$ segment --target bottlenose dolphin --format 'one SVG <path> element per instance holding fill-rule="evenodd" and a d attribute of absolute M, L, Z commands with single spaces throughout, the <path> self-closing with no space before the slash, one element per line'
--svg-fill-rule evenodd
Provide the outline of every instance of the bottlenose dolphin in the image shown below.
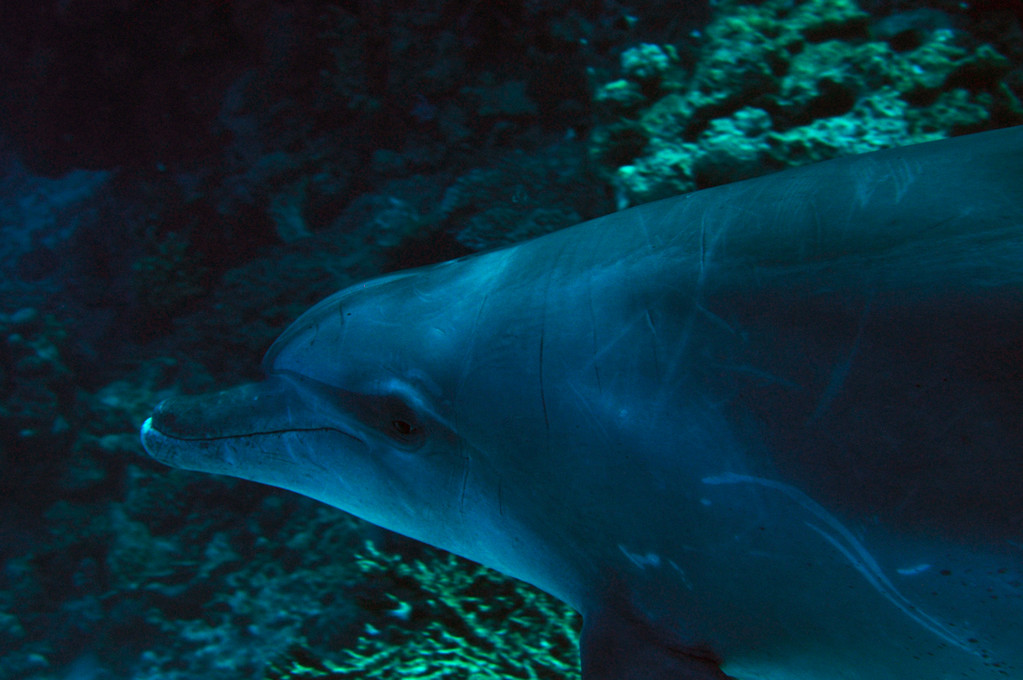
<path fill-rule="evenodd" d="M 302 315 L 267 352 L 264 381 L 207 396 L 165 400 L 141 429 L 149 455 L 173 467 L 237 476 L 293 490 L 532 583 L 582 612 L 581 663 L 585 680 L 679 679 L 936 680 L 1023 678 L 1023 126 L 827 162 L 640 206 L 511 247 L 371 280 L 336 293 Z"/>

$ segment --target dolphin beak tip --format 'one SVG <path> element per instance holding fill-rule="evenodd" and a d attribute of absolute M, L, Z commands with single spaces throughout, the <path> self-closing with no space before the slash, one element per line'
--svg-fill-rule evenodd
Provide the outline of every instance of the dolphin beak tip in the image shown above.
<path fill-rule="evenodd" d="M 148 417 L 142 424 L 140 428 L 140 441 L 145 452 L 152 459 L 163 462 L 163 458 L 160 454 L 161 449 L 167 448 L 159 446 L 165 439 L 165 435 L 155 428 L 153 422 L 153 417 Z"/>
<path fill-rule="evenodd" d="M 152 452 L 150 449 L 150 444 L 152 440 L 153 427 L 152 426 L 152 417 L 148 417 L 142 424 L 140 430 L 140 441 L 147 454 L 152 456 Z"/>

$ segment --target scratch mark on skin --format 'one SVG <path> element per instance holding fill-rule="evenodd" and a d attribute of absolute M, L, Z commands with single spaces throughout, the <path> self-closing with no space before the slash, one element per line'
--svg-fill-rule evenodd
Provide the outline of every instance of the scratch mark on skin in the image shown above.
<path fill-rule="evenodd" d="M 907 576 L 914 576 L 925 572 L 932 568 L 930 564 L 923 563 L 915 566 L 900 568 L 896 570 L 900 575 Z"/>
<path fill-rule="evenodd" d="M 634 329 L 637 324 L 643 323 L 643 319 L 645 315 L 645 310 L 634 313 L 624 324 L 617 329 L 617 334 L 607 342 L 597 351 L 589 361 L 587 365 L 592 366 L 596 366 L 598 362 L 602 360 L 605 355 L 617 348 L 618 344 L 624 340 Z"/>
<path fill-rule="evenodd" d="M 916 176 L 919 172 L 918 164 L 907 160 L 901 160 L 903 161 L 893 168 L 893 173 L 896 185 L 895 190 L 896 194 L 895 199 L 896 204 L 902 202 L 909 189 L 915 181 Z"/>
<path fill-rule="evenodd" d="M 539 365 L 538 369 L 539 373 L 540 401 L 544 416 L 545 430 L 547 432 L 549 441 L 550 425 L 546 402 L 544 379 L 544 363 L 543 359 L 544 353 L 545 325 L 542 321 L 540 332 L 539 349 L 539 355 L 538 359 Z"/>
<path fill-rule="evenodd" d="M 544 417 L 545 437 L 545 447 L 549 453 L 550 445 L 550 422 L 546 399 L 546 391 L 544 369 L 544 359 L 548 306 L 548 300 L 552 283 L 560 272 L 560 267 L 566 246 L 562 245 L 561 249 L 556 252 L 551 262 L 544 281 L 542 311 L 540 315 L 540 333 L 538 351 L 538 374 L 540 402 Z"/>
<path fill-rule="evenodd" d="M 642 231 L 647 244 L 652 251 L 657 249 L 656 247 L 648 227 L 647 220 L 644 213 L 638 213 L 638 219 L 637 221 Z"/>
<path fill-rule="evenodd" d="M 630 551 L 624 544 L 618 544 L 618 548 L 627 559 L 636 567 L 641 571 L 645 571 L 650 568 L 655 571 L 663 570 L 665 561 L 659 554 L 653 552 L 641 553 Z M 684 570 L 675 562 L 669 559 L 665 562 L 676 572 L 683 584 L 688 590 L 693 591 L 694 587 L 692 582 Z"/>
<path fill-rule="evenodd" d="M 650 552 L 643 554 L 630 552 L 624 545 L 619 544 L 618 548 L 626 557 L 633 564 L 640 569 L 644 570 L 648 567 L 659 568 L 661 565 L 661 557 L 656 553 Z"/>
<path fill-rule="evenodd" d="M 457 393 L 461 394 L 467 380 L 472 372 L 472 359 L 476 352 L 477 341 L 479 324 L 489 300 L 490 294 L 486 292 L 477 310 L 470 329 L 468 333 L 469 340 L 466 345 L 465 358 L 462 362 L 458 383 Z M 457 410 L 453 417 L 454 425 L 459 426 Z"/>
<path fill-rule="evenodd" d="M 606 414 L 602 415 L 595 409 L 593 400 L 584 396 L 576 385 L 572 383 L 568 383 L 567 388 L 571 390 L 575 396 L 578 406 L 583 409 L 590 418 L 588 426 L 593 431 L 599 432 L 600 440 L 604 442 L 611 442 L 611 437 L 608 433 L 606 425 Z"/>
<path fill-rule="evenodd" d="M 663 375 L 660 365 L 657 349 L 658 346 L 657 339 L 658 332 L 651 312 L 648 308 L 645 313 L 645 317 L 652 339 L 652 352 L 656 375 Z"/>
<path fill-rule="evenodd" d="M 946 642 L 975 655 L 980 655 L 975 649 L 936 619 L 922 611 L 898 591 L 885 574 L 872 555 L 852 533 L 822 506 L 796 488 L 774 480 L 733 473 L 705 477 L 700 481 L 709 485 L 742 484 L 753 484 L 780 491 L 823 522 L 836 533 L 832 534 L 811 522 L 803 522 L 806 526 L 820 535 L 830 544 L 866 579 L 869 584 L 904 614 L 921 626 Z"/>
<path fill-rule="evenodd" d="M 592 274 L 587 286 L 587 298 L 590 321 L 591 355 L 595 357 L 598 355 L 597 325 L 597 314 L 594 306 L 593 291 L 594 286 Z M 593 372 L 598 394 L 602 392 L 601 380 L 599 367 L 596 361 L 592 361 L 591 365 Z"/>
<path fill-rule="evenodd" d="M 706 224 L 705 220 L 701 220 L 700 225 L 700 244 L 698 280 L 703 281 L 705 273 L 707 253 L 706 232 Z"/>
<path fill-rule="evenodd" d="M 466 514 L 465 501 L 467 487 L 469 474 L 469 459 L 466 455 L 463 470 L 459 503 L 459 507 L 460 511 L 463 515 Z"/>
<path fill-rule="evenodd" d="M 696 321 L 696 316 L 707 313 L 703 305 L 704 290 L 709 272 L 710 259 L 714 257 L 714 252 L 719 241 L 724 238 L 727 231 L 727 222 L 711 226 L 711 232 L 708 232 L 708 215 L 704 214 L 700 220 L 699 267 L 691 296 L 693 308 L 686 320 L 682 335 L 681 341 L 677 343 L 673 356 L 669 362 L 670 367 L 678 365 L 688 349 L 690 341 Z"/>
<path fill-rule="evenodd" d="M 730 324 L 725 319 L 709 310 L 702 303 L 698 302 L 695 305 L 695 310 L 700 313 L 706 318 L 722 329 L 726 331 L 731 335 L 738 336 L 739 332 Z"/>
<path fill-rule="evenodd" d="M 804 253 L 804 257 L 815 260 L 821 257 L 824 250 L 825 237 L 824 234 L 825 230 L 820 209 L 815 201 L 810 201 L 807 207 L 812 212 L 813 230 L 814 234 L 810 244 L 810 248 L 812 252 L 808 254 Z"/>
<path fill-rule="evenodd" d="M 684 584 L 688 590 L 693 591 L 694 589 L 694 585 L 685 572 L 678 564 L 671 560 L 668 561 L 670 565 L 680 576 Z"/>
<path fill-rule="evenodd" d="M 807 421 L 807 426 L 817 423 L 825 414 L 837 397 L 850 373 L 853 361 L 858 351 L 862 338 L 866 319 L 870 311 L 871 304 L 868 300 L 860 317 L 856 334 L 846 355 L 834 365 L 830 375 L 828 384 L 819 398 L 817 406 Z"/>

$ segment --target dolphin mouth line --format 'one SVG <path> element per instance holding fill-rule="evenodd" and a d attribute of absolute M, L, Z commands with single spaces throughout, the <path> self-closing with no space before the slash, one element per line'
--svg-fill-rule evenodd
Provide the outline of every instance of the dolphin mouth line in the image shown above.
<path fill-rule="evenodd" d="M 231 434 L 208 436 L 179 436 L 167 433 L 154 427 L 150 423 L 151 417 L 142 425 L 145 433 L 151 432 L 163 438 L 186 442 L 207 442 L 240 439 L 305 432 L 335 432 L 360 443 L 366 443 L 362 439 L 337 428 L 325 427 L 287 428 L 274 430 L 258 431 L 236 434 Z"/>
<path fill-rule="evenodd" d="M 284 428 L 278 429 L 231 434 L 203 436 L 182 436 L 168 433 L 154 426 L 150 416 L 143 424 L 141 430 L 143 445 L 149 455 L 155 458 L 146 443 L 151 437 L 159 438 L 165 441 L 196 443 L 251 439 L 278 435 L 282 436 L 294 433 L 313 432 L 329 432 L 339 434 L 355 442 L 366 445 L 364 440 L 339 428 L 329 427 Z"/>

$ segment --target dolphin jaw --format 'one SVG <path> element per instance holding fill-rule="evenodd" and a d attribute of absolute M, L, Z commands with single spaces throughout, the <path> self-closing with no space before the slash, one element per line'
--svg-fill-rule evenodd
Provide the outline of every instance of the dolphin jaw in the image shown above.
<path fill-rule="evenodd" d="M 199 397 L 175 397 L 162 401 L 141 427 L 140 436 L 143 446 L 150 457 L 169 466 L 199 471 L 229 474 L 262 481 L 255 472 L 247 475 L 246 470 L 258 471 L 272 460 L 283 466 L 295 465 L 305 458 L 296 442 L 303 437 L 330 440 L 333 445 L 348 448 L 366 449 L 371 445 L 355 423 L 340 409 L 324 409 L 324 401 L 286 376 L 271 376 L 266 380 Z"/>

